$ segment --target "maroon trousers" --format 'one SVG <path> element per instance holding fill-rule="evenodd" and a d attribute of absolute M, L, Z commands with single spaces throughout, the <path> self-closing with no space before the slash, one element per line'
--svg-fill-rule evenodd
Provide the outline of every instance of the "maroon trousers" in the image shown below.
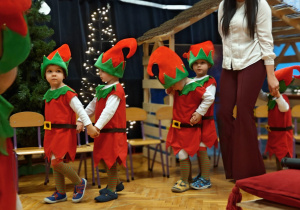
<path fill-rule="evenodd" d="M 236 180 L 259 175 L 266 173 L 262 157 L 259 150 L 257 136 L 257 131 L 254 118 L 254 107 L 260 90 L 266 76 L 266 70 L 263 61 L 261 60 L 242 70 L 236 71 L 223 69 L 221 74 L 220 83 L 220 107 L 217 114 L 217 119 L 221 149 L 226 178 Z M 236 104 L 237 106 L 237 116 L 235 120 L 233 117 L 233 109 Z"/>

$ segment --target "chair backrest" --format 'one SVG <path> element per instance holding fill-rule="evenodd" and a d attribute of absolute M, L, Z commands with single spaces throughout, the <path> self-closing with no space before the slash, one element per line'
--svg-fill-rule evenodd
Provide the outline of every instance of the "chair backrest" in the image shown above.
<path fill-rule="evenodd" d="M 258 135 L 261 135 L 261 118 L 268 118 L 268 106 L 266 105 L 262 105 L 257 107 L 256 107 L 254 111 L 254 116 L 256 117 L 257 121 L 257 131 Z"/>
<path fill-rule="evenodd" d="M 255 113 L 255 117 L 260 118 L 267 118 L 268 116 L 268 106 L 266 105 L 263 105 L 259 106 L 255 108 L 255 112 L 253 113 Z"/>
<path fill-rule="evenodd" d="M 144 109 L 136 107 L 128 107 L 130 108 L 126 108 L 126 121 L 143 121 L 147 119 L 147 113 Z"/>
<path fill-rule="evenodd" d="M 156 113 L 156 119 L 161 120 L 170 120 L 172 119 L 173 111 L 173 107 L 171 106 L 165 106 L 167 107 L 162 107 L 157 110 Z"/>
<path fill-rule="evenodd" d="M 294 120 L 294 135 L 298 135 L 297 121 L 298 119 L 296 118 L 300 118 L 300 105 L 296 105 L 292 107 L 291 112 L 292 117 Z"/>
<path fill-rule="evenodd" d="M 44 117 L 42 114 L 35 112 L 31 112 L 27 111 L 25 112 L 21 112 L 13 114 L 10 118 L 10 124 L 14 129 L 14 146 L 15 150 L 17 147 L 17 143 L 16 128 L 27 127 L 37 127 L 38 129 L 38 144 L 41 149 L 41 144 L 40 127 L 43 126 L 44 122 Z"/>
<path fill-rule="evenodd" d="M 167 107 L 162 107 L 157 110 L 156 113 L 156 118 L 159 122 L 159 138 L 162 139 L 162 131 L 161 120 L 169 120 L 171 121 L 173 117 L 173 107 L 171 106 L 165 106 Z"/>

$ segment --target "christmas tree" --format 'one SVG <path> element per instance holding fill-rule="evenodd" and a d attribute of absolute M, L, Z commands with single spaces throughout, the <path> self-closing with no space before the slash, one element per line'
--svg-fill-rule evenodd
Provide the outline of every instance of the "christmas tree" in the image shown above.
<path fill-rule="evenodd" d="M 100 54 L 106 51 L 112 47 L 117 42 L 116 36 L 113 30 L 112 23 L 110 15 L 110 5 L 108 4 L 99 9 L 91 14 L 91 21 L 88 25 L 89 32 L 87 46 L 88 48 L 86 52 L 86 60 L 83 65 L 85 72 L 83 75 L 81 83 L 82 83 L 82 87 L 79 93 L 80 98 L 83 104 L 86 105 L 94 98 L 95 89 L 101 81 L 99 77 L 99 70 L 94 65 Z"/>
<path fill-rule="evenodd" d="M 53 29 L 49 28 L 46 24 L 51 19 L 50 15 L 46 15 L 39 12 L 43 0 L 33 1 L 32 7 L 27 15 L 28 24 L 31 40 L 32 48 L 28 57 L 19 67 L 17 77 L 14 83 L 4 95 L 3 95 L 14 107 L 13 113 L 25 111 L 32 111 L 44 114 L 43 108 L 44 106 L 43 96 L 49 87 L 47 81 L 41 78 L 41 73 L 40 66 L 44 55 L 47 55 L 52 52 L 56 44 L 53 40 L 49 39 L 54 33 Z M 36 129 L 31 129 L 28 128 L 24 129 L 18 129 L 18 147 L 27 146 L 37 146 L 37 137 Z"/>

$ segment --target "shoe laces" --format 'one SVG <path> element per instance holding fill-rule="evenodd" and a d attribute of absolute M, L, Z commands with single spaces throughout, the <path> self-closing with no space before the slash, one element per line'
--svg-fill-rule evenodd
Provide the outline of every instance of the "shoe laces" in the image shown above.
<path fill-rule="evenodd" d="M 83 183 L 75 186 L 76 192 L 75 190 L 74 194 L 79 194 L 77 193 L 82 194 L 83 192 L 83 191 L 85 184 L 82 182 Z"/>

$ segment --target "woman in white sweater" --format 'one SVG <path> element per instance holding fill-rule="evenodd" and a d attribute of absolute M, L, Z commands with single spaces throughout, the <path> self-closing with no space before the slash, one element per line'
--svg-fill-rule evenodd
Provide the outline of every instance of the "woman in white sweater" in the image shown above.
<path fill-rule="evenodd" d="M 257 133 L 253 113 L 256 100 L 266 76 L 267 76 L 270 93 L 272 95 L 278 90 L 279 84 L 274 74 L 274 58 L 276 57 L 273 51 L 272 22 L 272 17 L 271 10 L 266 0 L 224 0 L 219 4 L 218 17 L 218 27 L 223 43 L 223 58 L 222 71 L 220 81 L 220 107 L 218 111 L 218 127 L 222 154 L 226 178 L 236 180 L 253 176 L 264 174 L 265 170 L 264 164 L 258 148 Z M 233 109 L 237 104 L 237 116 L 235 120 L 232 115 Z"/>

